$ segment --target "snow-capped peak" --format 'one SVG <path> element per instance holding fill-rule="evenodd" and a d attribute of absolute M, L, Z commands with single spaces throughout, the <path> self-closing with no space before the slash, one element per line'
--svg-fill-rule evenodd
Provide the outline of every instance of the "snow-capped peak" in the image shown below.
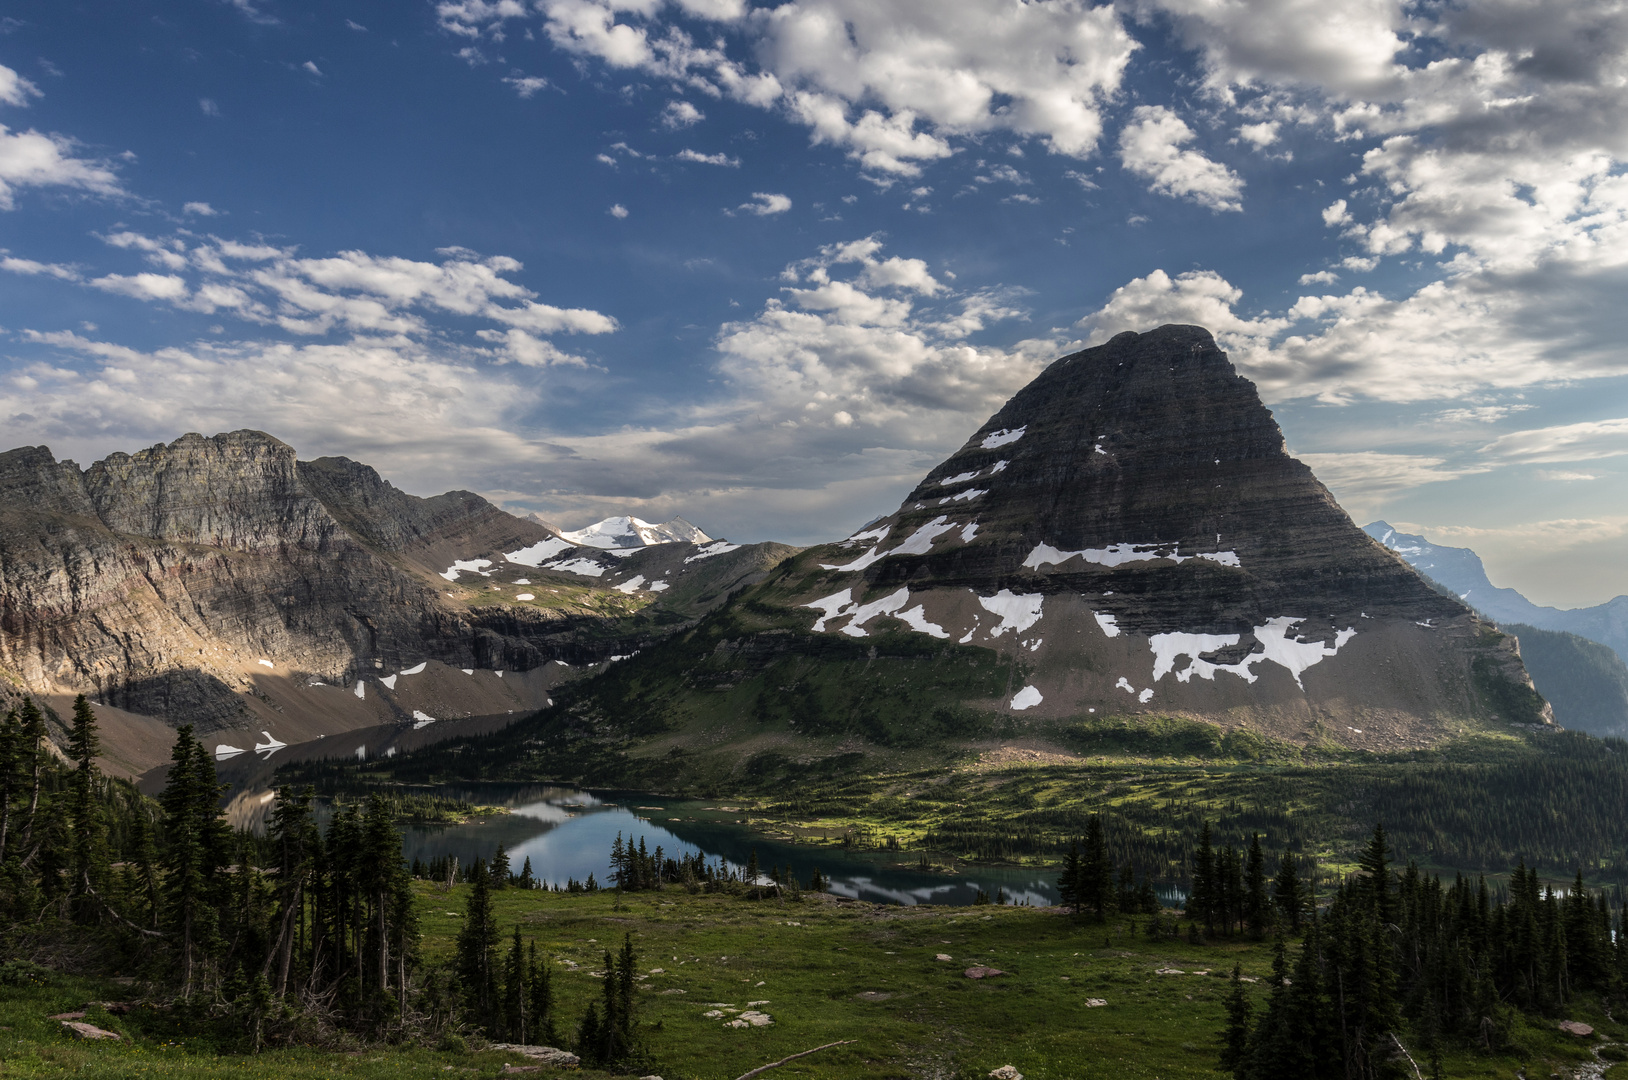
<path fill-rule="evenodd" d="M 675 518 L 665 523 L 653 524 L 631 516 L 617 516 L 605 519 L 575 531 L 560 532 L 562 538 L 576 545 L 606 549 L 639 547 L 674 542 L 705 544 L 713 539 L 695 526 L 681 518 Z"/>

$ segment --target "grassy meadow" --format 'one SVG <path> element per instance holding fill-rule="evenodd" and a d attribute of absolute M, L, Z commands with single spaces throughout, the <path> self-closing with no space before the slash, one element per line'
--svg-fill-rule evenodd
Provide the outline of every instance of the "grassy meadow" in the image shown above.
<path fill-rule="evenodd" d="M 1145 918 L 1081 925 L 1053 910 L 1017 907 L 894 907 L 805 893 L 803 900 L 756 900 L 670 888 L 661 892 L 565 894 L 510 889 L 493 893 L 505 948 L 515 926 L 552 961 L 559 1030 L 567 1033 L 601 989 L 602 954 L 631 933 L 639 956 L 641 1030 L 654 1072 L 668 1080 L 733 1080 L 750 1069 L 826 1043 L 854 1040 L 771 1071 L 769 1077 L 977 1078 L 1009 1063 L 1031 1080 L 1219 1078 L 1216 1062 L 1230 967 L 1240 963 L 1258 1005 L 1268 993 L 1271 946 L 1244 941 L 1201 944 L 1145 937 Z M 121 1043 L 75 1043 L 49 1015 L 84 1008 L 87 1001 L 134 1000 L 140 987 L 52 975 L 41 985 L 0 987 L 0 1077 L 328 1077 L 495 1076 L 522 1058 L 469 1041 L 470 1052 L 350 1045 L 324 1049 L 268 1049 L 255 1056 L 222 1052 L 157 1009 L 112 1016 L 93 1008 L 85 1020 L 126 1035 Z M 1593 1059 L 1588 1046 L 1628 1037 L 1628 1029 L 1583 1000 L 1569 1014 L 1597 1027 L 1597 1039 L 1577 1040 L 1542 1022 L 1515 1029 L 1516 1053 L 1496 1058 L 1448 1055 L 1444 1072 L 1451 1078 L 1568 1076 Z M 450 962 L 469 887 L 420 883 L 416 884 L 428 963 Z M 726 1021 L 749 1007 L 773 1017 L 770 1026 L 731 1028 Z M 1004 975 L 975 981 L 963 973 L 974 965 L 999 968 Z M 594 1070 L 565 1070 L 576 1076 L 607 1076 Z"/>

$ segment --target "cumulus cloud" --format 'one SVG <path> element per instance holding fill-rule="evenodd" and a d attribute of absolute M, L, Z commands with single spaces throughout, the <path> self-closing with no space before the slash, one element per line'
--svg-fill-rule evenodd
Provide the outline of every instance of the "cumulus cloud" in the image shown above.
<path fill-rule="evenodd" d="M 21 107 L 26 106 L 31 98 L 43 96 L 36 85 L 11 68 L 0 64 L 0 103 Z"/>
<path fill-rule="evenodd" d="M 704 113 L 690 102 L 683 100 L 675 100 L 669 102 L 661 113 L 660 120 L 663 126 L 671 130 L 676 130 L 692 126 L 704 119 Z"/>
<path fill-rule="evenodd" d="M 1151 190 L 1174 197 L 1187 199 L 1216 211 L 1241 211 L 1242 179 L 1229 169 L 1197 151 L 1181 148 L 1196 137 L 1190 127 L 1171 110 L 1162 106 L 1137 106 L 1132 115 L 1132 120 L 1120 134 L 1119 157 L 1126 169 L 1151 181 Z"/>
<path fill-rule="evenodd" d="M 1052 152 L 1083 158 L 1094 152 L 1102 131 L 1102 106 L 1116 94 L 1136 45 L 1112 5 L 1092 5 L 1084 0 L 1045 0 L 1017 5 L 998 0 L 975 0 L 951 5 L 931 0 L 907 0 L 881 5 L 861 0 L 810 0 L 749 10 L 741 0 L 539 0 L 545 34 L 558 49 L 597 60 L 614 70 L 637 70 L 706 95 L 777 111 L 809 128 L 814 142 L 840 146 L 879 178 L 919 175 L 923 163 L 951 155 L 954 140 L 996 130 L 1041 139 Z M 500 34 L 508 21 L 526 16 L 519 3 L 461 0 L 436 7 L 443 29 L 462 39 Z M 710 42 L 702 45 L 674 20 L 679 15 L 708 21 Z M 671 125 L 687 124 L 693 105 L 674 101 L 662 118 Z"/>
<path fill-rule="evenodd" d="M 0 259 L 0 270 L 30 276 L 48 276 L 67 281 L 79 281 L 82 277 L 75 268 L 60 264 L 39 262 L 32 260 L 7 256 Z"/>
<path fill-rule="evenodd" d="M 186 202 L 183 207 L 183 213 L 194 216 L 205 217 L 219 216 L 220 212 L 212 207 L 208 202 Z"/>
<path fill-rule="evenodd" d="M 14 210 L 17 191 L 26 188 L 62 188 L 105 197 L 119 196 L 125 193 L 110 164 L 82 156 L 75 141 L 60 134 L 47 134 L 32 130 L 17 133 L 0 124 L 0 210 Z"/>
<path fill-rule="evenodd" d="M 607 212 L 609 215 L 619 219 L 626 219 L 629 215 L 629 210 L 623 205 L 618 203 L 611 206 Z"/>
<path fill-rule="evenodd" d="M 741 204 L 735 209 L 759 216 L 770 216 L 786 212 L 792 207 L 792 199 L 782 194 L 755 192 L 750 202 Z"/>

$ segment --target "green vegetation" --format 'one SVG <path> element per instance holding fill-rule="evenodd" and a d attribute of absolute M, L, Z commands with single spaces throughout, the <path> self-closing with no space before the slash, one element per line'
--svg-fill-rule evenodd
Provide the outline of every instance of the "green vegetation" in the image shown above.
<path fill-rule="evenodd" d="M 1543 630 L 1513 623 L 1503 628 L 1518 638 L 1523 659 L 1536 687 L 1551 704 L 1557 724 L 1603 736 L 1628 736 L 1628 665 L 1609 647 L 1571 633 Z"/>

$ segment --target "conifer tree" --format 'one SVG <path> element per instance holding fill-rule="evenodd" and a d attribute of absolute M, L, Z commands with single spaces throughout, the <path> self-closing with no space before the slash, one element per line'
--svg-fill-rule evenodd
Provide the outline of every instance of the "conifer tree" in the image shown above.
<path fill-rule="evenodd" d="M 491 907 L 490 876 L 483 862 L 477 859 L 472 868 L 472 886 L 457 944 L 457 964 L 459 978 L 467 1008 L 482 1026 L 491 1027 L 495 1019 L 497 990 L 494 951 L 498 941 L 498 932 Z"/>
<path fill-rule="evenodd" d="M 16 753 L 28 794 L 26 813 L 22 818 L 18 846 L 22 857 L 26 858 L 32 843 L 39 809 L 42 776 L 46 755 L 44 744 L 47 734 L 43 715 L 30 697 L 24 697 L 20 713 Z"/>
<path fill-rule="evenodd" d="M 1101 818 L 1093 814 L 1087 821 L 1085 844 L 1080 857 L 1079 884 L 1079 904 L 1093 912 L 1099 922 L 1104 920 L 1109 912 L 1113 880 L 1111 864 L 1107 853 Z"/>
<path fill-rule="evenodd" d="M 201 746 L 195 741 L 191 724 L 179 728 L 166 785 L 158 800 L 164 812 L 165 849 L 162 857 L 166 921 L 177 942 L 183 998 L 191 995 L 200 965 L 214 949 L 217 926 L 216 909 L 212 903 L 219 869 L 224 863 L 220 846 L 218 792 L 212 763 L 200 755 Z"/>
<path fill-rule="evenodd" d="M 535 940 L 530 943 L 528 984 L 529 988 L 529 1012 L 532 1028 L 532 1038 L 544 1045 L 555 1045 L 558 1039 L 554 1023 L 554 1001 L 551 969 L 546 962 L 539 963 Z"/>
<path fill-rule="evenodd" d="M 1265 861 L 1258 834 L 1251 833 L 1251 843 L 1244 871 L 1244 917 L 1248 924 L 1249 932 L 1257 939 L 1264 938 L 1268 927 L 1270 912 L 1266 880 Z"/>
<path fill-rule="evenodd" d="M 515 924 L 511 944 L 504 963 L 503 1007 L 505 1031 L 509 1039 L 514 1042 L 524 1044 L 528 1041 L 528 1013 L 531 1002 L 527 980 L 530 972 L 526 964 L 526 958 L 519 925 Z"/>
<path fill-rule="evenodd" d="M 98 798 L 100 773 L 95 761 L 100 749 L 95 716 L 84 694 L 75 699 L 67 752 L 75 767 L 71 775 L 69 814 L 71 822 L 72 853 L 69 895 L 77 921 L 84 923 L 97 920 L 101 913 L 101 905 L 96 899 L 104 882 L 107 870 L 106 831 Z"/>
<path fill-rule="evenodd" d="M 1389 924 L 1395 921 L 1390 869 L 1391 853 L 1382 823 L 1376 824 L 1370 839 L 1358 861 L 1358 866 L 1366 875 L 1366 885 L 1371 891 L 1375 914 L 1381 924 Z"/>
<path fill-rule="evenodd" d="M 1304 908 L 1304 893 L 1298 870 L 1298 860 L 1286 849 L 1280 856 L 1278 871 L 1273 884 L 1273 904 L 1288 923 L 1291 932 L 1299 934 Z"/>
<path fill-rule="evenodd" d="M 1078 842 L 1072 841 L 1068 852 L 1064 856 L 1062 869 L 1057 880 L 1058 893 L 1063 906 L 1077 919 L 1083 912 L 1083 889 L 1081 859 Z"/>
<path fill-rule="evenodd" d="M 1216 889 L 1215 860 L 1209 823 L 1205 821 L 1201 827 L 1199 846 L 1194 856 L 1192 879 L 1186 908 L 1189 918 L 1196 922 L 1203 922 L 1208 933 L 1213 933 L 1217 902 Z"/>
<path fill-rule="evenodd" d="M 0 725 L 0 866 L 6 861 L 11 830 L 11 810 L 14 794 L 17 789 L 17 775 L 21 733 L 17 712 L 13 709 L 7 711 Z"/>
<path fill-rule="evenodd" d="M 1252 1006 L 1242 981 L 1240 964 L 1235 963 L 1225 1004 L 1227 1025 L 1223 1033 L 1223 1047 L 1220 1060 L 1222 1068 L 1230 1071 L 1240 1080 L 1244 1079 L 1251 1030 L 1250 1025 Z"/>
<path fill-rule="evenodd" d="M 491 880 L 491 887 L 495 889 L 503 889 L 509 884 L 510 874 L 510 862 L 509 857 L 502 844 L 499 844 L 492 858 L 489 869 Z"/>

